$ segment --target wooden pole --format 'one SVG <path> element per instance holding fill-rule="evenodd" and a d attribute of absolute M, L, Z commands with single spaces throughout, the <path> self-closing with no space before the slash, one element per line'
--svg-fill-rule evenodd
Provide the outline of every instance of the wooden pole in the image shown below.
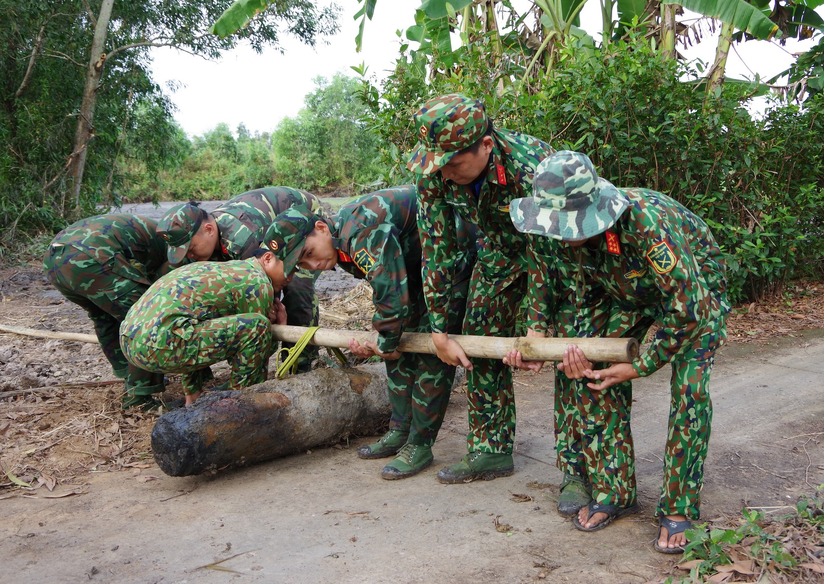
<path fill-rule="evenodd" d="M 458 342 L 469 357 L 500 359 L 512 349 L 518 349 L 526 360 L 560 361 L 564 350 L 570 343 L 579 346 L 589 360 L 596 362 L 632 362 L 639 353 L 639 344 L 634 338 L 557 338 L 491 337 L 464 335 L 450 336 Z M 309 343 L 318 346 L 346 348 L 352 338 L 361 343 L 377 340 L 377 332 L 330 329 L 318 329 Z M 22 335 L 94 343 L 99 342 L 94 335 L 41 330 L 0 325 L 0 332 L 9 332 Z M 432 354 L 436 353 L 429 333 L 403 333 L 399 346 L 399 351 Z M 306 327 L 283 325 L 272 325 L 272 331 L 276 339 L 296 343 L 307 331 Z"/>
<path fill-rule="evenodd" d="M 526 360 L 560 361 L 563 357 L 564 349 L 571 344 L 575 344 L 581 348 L 589 360 L 596 362 L 632 362 L 639 354 L 639 345 L 635 338 L 540 338 L 514 337 L 493 337 L 462 335 L 451 335 L 452 339 L 456 340 L 469 357 L 501 359 L 512 349 L 518 349 Z M 327 347 L 347 347 L 351 338 L 361 343 L 377 340 L 377 332 L 328 329 L 319 329 L 310 340 L 310 344 Z M 430 333 L 403 333 L 399 346 L 399 351 L 406 352 L 436 354 Z M 278 340 L 296 343 L 306 332 L 306 327 L 284 325 L 272 325 L 273 334 Z"/>

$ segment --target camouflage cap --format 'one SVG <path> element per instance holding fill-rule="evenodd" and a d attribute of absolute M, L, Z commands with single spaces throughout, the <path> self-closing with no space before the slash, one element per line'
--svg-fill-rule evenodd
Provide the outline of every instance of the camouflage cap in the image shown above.
<path fill-rule="evenodd" d="M 485 108 L 481 101 L 458 94 L 449 94 L 430 99 L 414 114 L 414 121 L 421 140 L 406 165 L 413 172 L 431 174 L 436 172 L 458 152 L 471 146 L 484 135 L 490 123 Z"/>
<path fill-rule="evenodd" d="M 260 247 L 273 252 L 276 256 L 284 262 L 284 274 L 287 276 L 294 272 L 303 250 L 306 237 L 314 230 L 316 221 L 324 220 L 322 216 L 314 212 L 305 205 L 295 205 L 278 215 L 266 231 Z"/>
<path fill-rule="evenodd" d="M 170 263 L 175 264 L 182 262 L 188 251 L 192 238 L 198 231 L 207 212 L 193 203 L 185 203 L 171 208 L 158 223 L 156 231 L 166 242 L 168 246 L 168 259 Z"/>
<path fill-rule="evenodd" d="M 563 241 L 578 241 L 587 239 L 605 231 L 614 224 L 630 203 L 627 197 L 609 182 L 598 177 L 590 159 L 585 154 L 571 151 L 559 151 L 543 160 L 536 168 L 533 181 L 534 196 L 512 200 L 510 206 L 510 214 L 515 227 L 521 232 L 542 235 Z"/>

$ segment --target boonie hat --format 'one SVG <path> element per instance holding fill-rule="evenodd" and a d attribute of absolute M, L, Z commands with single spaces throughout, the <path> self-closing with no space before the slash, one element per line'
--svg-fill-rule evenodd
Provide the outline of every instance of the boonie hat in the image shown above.
<path fill-rule="evenodd" d="M 188 251 L 192 238 L 198 231 L 205 216 L 206 212 L 194 203 L 185 203 L 171 208 L 158 223 L 156 231 L 166 242 L 168 246 L 168 259 L 171 264 L 177 264 L 183 261 Z"/>
<path fill-rule="evenodd" d="M 261 248 L 268 249 L 284 262 L 284 273 L 287 277 L 295 270 L 307 236 L 314 230 L 316 221 L 323 220 L 321 216 L 315 213 L 305 205 L 295 205 L 277 216 L 273 222 L 268 228 L 261 244 Z"/>
<path fill-rule="evenodd" d="M 629 204 L 629 200 L 614 185 L 597 175 L 591 161 L 585 154 L 571 151 L 559 151 L 543 160 L 536 168 L 533 181 L 533 196 L 512 200 L 510 206 L 510 216 L 517 230 L 521 232 L 542 235 L 558 240 L 577 241 L 584 240 L 604 232 L 614 224 Z"/>
<path fill-rule="evenodd" d="M 420 141 L 407 164 L 408 169 L 414 172 L 426 174 L 435 173 L 457 153 L 471 146 L 484 135 L 488 128 L 489 121 L 484 104 L 480 101 L 458 94 L 449 94 L 430 99 L 413 115 Z"/>

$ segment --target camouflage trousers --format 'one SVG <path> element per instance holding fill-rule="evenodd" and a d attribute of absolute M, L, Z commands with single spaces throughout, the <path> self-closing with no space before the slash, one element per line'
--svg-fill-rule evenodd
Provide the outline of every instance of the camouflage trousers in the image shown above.
<path fill-rule="evenodd" d="M 231 368 L 229 388 L 235 390 L 265 381 L 273 344 L 269 319 L 262 314 L 250 313 L 221 317 L 204 321 L 191 323 L 190 327 L 175 330 L 168 338 L 174 339 L 161 347 L 153 346 L 149 340 L 152 330 L 148 329 L 133 337 L 121 336 L 121 344 L 124 354 L 130 363 L 150 371 L 181 373 L 181 383 L 185 394 L 197 393 L 208 376 L 209 365 L 226 360 Z"/>
<path fill-rule="evenodd" d="M 92 322 L 103 353 L 111 365 L 115 376 L 124 379 L 126 392 L 131 395 L 150 395 L 164 390 L 163 374 L 145 370 L 129 363 L 123 354 L 119 342 L 119 328 L 129 309 L 147 289 L 148 285 L 128 279 L 111 271 L 107 267 L 85 253 L 71 246 L 50 246 L 43 263 L 49 281 L 66 299 L 84 309 Z"/>
<path fill-rule="evenodd" d="M 555 379 L 554 424 L 558 469 L 591 482 L 593 499 L 600 503 L 628 506 L 636 502 L 635 456 L 631 425 L 632 386 L 630 381 L 599 391 L 591 391 L 584 380 L 571 380 L 557 370 Z M 692 348 L 677 356 L 672 362 L 670 409 L 664 463 L 664 482 L 655 515 L 685 515 L 693 520 L 699 517 L 703 470 L 711 430 L 712 406 L 708 388 L 713 359 L 722 337 L 718 332 L 709 331 L 702 339 L 701 346 Z M 557 313 L 556 329 L 558 336 L 571 337 L 607 336 L 612 337 L 635 337 L 641 342 L 653 322 L 652 318 L 606 306 L 593 311 L 588 318 L 571 308 L 562 306 Z M 597 363 L 596 368 L 606 367 L 607 363 Z"/>
<path fill-rule="evenodd" d="M 432 446 L 435 442 L 449 404 L 456 368 L 442 362 L 436 355 L 409 353 L 402 353 L 399 359 L 385 361 L 388 381 L 388 395 L 391 407 L 391 416 L 389 428 L 409 432 L 408 443 Z M 464 317 L 470 276 L 475 256 L 459 261 L 454 279 L 449 311 L 448 333 L 459 334 Z M 410 332 L 431 332 L 422 290 L 411 290 L 410 297 L 417 299 L 414 312 L 419 316 L 411 318 L 404 330 Z"/>
<path fill-rule="evenodd" d="M 515 437 L 516 413 L 512 379 L 512 370 L 498 359 L 469 358 L 474 368 L 467 372 L 468 394 L 468 417 L 469 429 L 467 440 L 469 451 L 511 454 Z M 514 336 L 518 312 L 526 291 L 526 275 L 524 271 L 508 269 L 501 271 L 493 265 L 479 261 L 475 266 L 470 280 L 466 314 L 462 330 L 463 334 L 501 337 Z"/>
<path fill-rule="evenodd" d="M 306 327 L 317 326 L 319 319 L 319 307 L 317 295 L 315 291 L 315 283 L 321 272 L 312 272 L 300 269 L 295 272 L 291 281 L 283 290 L 282 300 L 287 314 L 287 324 Z M 319 347 L 308 345 L 302 352 L 298 359 L 298 369 L 308 369 L 314 359 L 318 357 Z M 282 342 L 281 347 L 290 349 L 295 343 Z"/>

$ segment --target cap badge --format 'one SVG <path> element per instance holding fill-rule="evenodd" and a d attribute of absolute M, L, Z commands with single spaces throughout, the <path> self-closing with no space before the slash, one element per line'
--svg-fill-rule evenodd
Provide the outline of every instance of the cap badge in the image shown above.
<path fill-rule="evenodd" d="M 419 129 L 419 134 L 421 137 L 422 138 L 426 137 L 427 133 L 427 127 L 426 125 L 422 125 Z"/>
<path fill-rule="evenodd" d="M 270 249 L 274 252 L 277 252 L 279 249 L 279 245 L 277 241 L 275 240 L 271 240 L 268 245 Z"/>

